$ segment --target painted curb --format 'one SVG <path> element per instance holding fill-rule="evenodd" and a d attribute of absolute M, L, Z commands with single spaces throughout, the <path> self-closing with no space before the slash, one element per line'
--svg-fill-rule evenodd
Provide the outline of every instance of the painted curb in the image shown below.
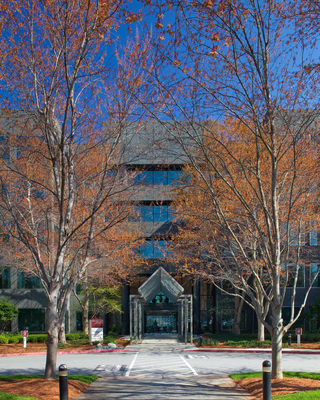
<path fill-rule="evenodd" d="M 93 354 L 100 353 L 121 352 L 125 352 L 129 353 L 132 352 L 136 353 L 137 352 L 133 350 L 117 349 L 113 350 L 109 349 L 111 350 L 89 350 L 69 351 L 59 351 L 58 350 L 57 355 L 70 354 Z M 29 353 L 16 353 L 4 354 L 0 354 L 0 357 L 11 357 L 28 356 L 32 356 L 45 355 L 48 353 L 46 352 L 31 352 Z"/>
<path fill-rule="evenodd" d="M 230 353 L 271 353 L 271 349 L 267 348 L 266 349 L 254 348 L 245 349 L 233 348 L 196 348 L 194 349 L 186 349 L 176 350 L 173 352 L 195 352 Z M 57 352 L 58 355 L 69 354 L 88 354 L 111 353 L 136 353 L 140 350 L 120 349 L 111 349 L 109 350 L 96 350 L 62 351 Z M 320 354 L 320 350 L 296 349 L 292 349 L 284 348 L 282 353 L 293 354 Z M 46 355 L 46 352 L 31 352 L 29 353 L 18 353 L 4 354 L 0 354 L 0 357 L 8 357 L 31 356 Z"/>

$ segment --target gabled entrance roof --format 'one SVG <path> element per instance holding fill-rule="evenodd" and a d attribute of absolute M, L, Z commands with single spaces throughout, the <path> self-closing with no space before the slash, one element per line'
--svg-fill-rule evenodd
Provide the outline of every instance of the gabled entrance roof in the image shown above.
<path fill-rule="evenodd" d="M 159 292 L 162 292 L 172 303 L 176 302 L 179 296 L 184 292 L 184 288 L 172 277 L 171 277 L 163 267 L 160 267 L 151 275 L 149 279 L 140 286 L 138 290 L 140 294 L 147 303 L 154 299 Z"/>

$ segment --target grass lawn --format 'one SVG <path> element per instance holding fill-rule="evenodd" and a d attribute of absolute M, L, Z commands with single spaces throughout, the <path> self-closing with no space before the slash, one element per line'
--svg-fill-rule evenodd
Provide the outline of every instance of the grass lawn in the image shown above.
<path fill-rule="evenodd" d="M 311 391 L 307 392 L 299 392 L 291 394 L 277 396 L 273 396 L 272 399 L 273 400 L 319 400 L 320 398 L 320 391 Z"/>
<path fill-rule="evenodd" d="M 290 372 L 284 371 L 282 376 L 289 378 L 296 378 L 311 379 L 320 380 L 320 373 L 299 372 Z M 250 378 L 254 378 L 259 377 L 257 378 L 262 378 L 262 372 L 254 372 L 250 373 L 246 373 L 234 374 L 229 375 L 232 379 L 236 380 Z"/>
<path fill-rule="evenodd" d="M 39 400 L 33 397 L 29 397 L 19 396 L 12 394 L 11 394 L 0 392 L 0 400 Z"/>

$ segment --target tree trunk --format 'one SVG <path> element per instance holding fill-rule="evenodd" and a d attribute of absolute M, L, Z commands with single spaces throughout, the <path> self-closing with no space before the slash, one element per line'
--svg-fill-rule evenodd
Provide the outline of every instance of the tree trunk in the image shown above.
<path fill-rule="evenodd" d="M 87 293 L 85 291 L 85 297 L 83 301 L 83 314 L 82 318 L 83 326 L 83 330 L 84 334 L 88 335 L 89 333 L 89 297 Z"/>
<path fill-rule="evenodd" d="M 86 269 L 82 282 L 84 297 L 82 304 L 82 308 L 83 314 L 82 318 L 83 328 L 83 333 L 87 335 L 89 335 L 89 290 L 88 277 L 88 273 Z"/>
<path fill-rule="evenodd" d="M 263 323 L 258 319 L 257 318 L 258 328 L 258 335 L 257 340 L 260 341 L 264 341 L 265 339 L 265 327 Z"/>
<path fill-rule="evenodd" d="M 271 375 L 272 379 L 283 379 L 282 362 L 282 351 L 283 329 L 283 321 L 281 317 L 281 307 L 277 307 L 276 313 L 273 308 L 272 323 L 272 373 Z"/>
<path fill-rule="evenodd" d="M 233 326 L 232 331 L 234 335 L 240 335 L 241 333 L 241 317 L 244 300 L 243 299 L 239 297 L 235 297 L 235 303 L 234 318 L 234 322 Z"/>
<path fill-rule="evenodd" d="M 65 344 L 67 343 L 65 333 L 65 323 L 63 323 L 60 328 L 59 331 L 58 339 L 59 343 L 63 343 Z"/>
<path fill-rule="evenodd" d="M 47 354 L 46 361 L 45 372 L 44 379 L 56 379 L 56 365 L 57 359 L 58 339 L 59 327 L 57 311 L 57 304 L 56 302 L 57 294 L 53 295 L 53 293 L 49 298 L 48 306 L 46 312 L 46 319 L 47 341 L 46 340 L 47 348 Z"/>

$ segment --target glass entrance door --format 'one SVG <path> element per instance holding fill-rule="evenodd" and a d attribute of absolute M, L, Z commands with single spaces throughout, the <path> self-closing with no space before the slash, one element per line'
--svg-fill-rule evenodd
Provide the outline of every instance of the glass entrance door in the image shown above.
<path fill-rule="evenodd" d="M 177 317 L 176 313 L 172 313 L 167 315 L 152 314 L 146 315 L 145 328 L 145 333 L 177 333 Z"/>

